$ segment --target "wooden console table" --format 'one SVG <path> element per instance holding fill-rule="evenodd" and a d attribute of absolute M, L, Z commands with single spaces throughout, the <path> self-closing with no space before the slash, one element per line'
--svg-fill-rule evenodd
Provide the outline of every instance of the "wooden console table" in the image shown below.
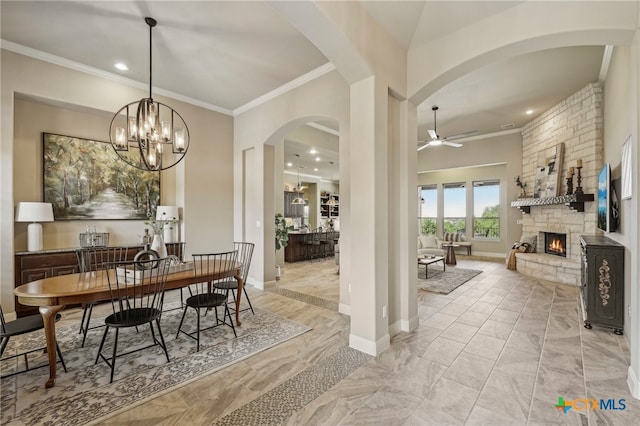
<path fill-rule="evenodd" d="M 14 288 L 30 282 L 47 278 L 77 273 L 79 272 L 77 263 L 76 250 L 79 248 L 65 248 L 63 249 L 55 249 L 32 252 L 16 252 L 15 257 L 14 275 L 15 279 Z M 17 317 L 22 317 L 35 314 L 38 314 L 38 308 L 21 304 L 16 297 L 15 308 Z M 174 254 L 183 260 L 182 248 L 184 247 L 184 243 L 166 243 L 168 254 Z M 127 256 L 127 260 L 132 260 L 139 251 L 143 249 L 143 244 L 135 244 L 129 246 L 129 250 Z"/>

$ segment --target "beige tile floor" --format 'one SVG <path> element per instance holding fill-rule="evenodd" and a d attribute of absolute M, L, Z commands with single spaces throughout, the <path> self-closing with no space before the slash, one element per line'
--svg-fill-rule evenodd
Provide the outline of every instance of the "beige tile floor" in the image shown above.
<path fill-rule="evenodd" d="M 577 288 L 529 278 L 506 269 L 503 263 L 483 261 L 459 256 L 457 268 L 480 269 L 484 272 L 447 295 L 418 291 L 420 324 L 417 330 L 394 336 L 389 349 L 363 366 L 290 417 L 286 425 L 321 424 L 442 425 L 446 424 L 497 425 L 589 424 L 640 425 L 640 404 L 630 395 L 626 381 L 629 353 L 626 339 L 605 329 L 586 330 L 582 327 Z M 349 318 L 335 312 L 270 292 L 249 288 L 254 305 L 313 327 L 312 331 L 110 419 L 104 424 L 210 424 L 283 383 L 348 344 Z M 335 264 L 328 260 L 287 264 L 280 287 L 338 302 L 338 277 Z M 626 400 L 626 410 L 571 410 L 565 415 L 554 407 L 561 395 L 566 400 L 581 398 Z M 64 321 L 77 320 L 78 312 L 69 311 Z"/>

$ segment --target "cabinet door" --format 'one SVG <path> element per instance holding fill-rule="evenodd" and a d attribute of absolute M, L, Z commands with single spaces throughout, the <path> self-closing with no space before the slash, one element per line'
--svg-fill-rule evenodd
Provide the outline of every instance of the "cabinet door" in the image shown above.
<path fill-rule="evenodd" d="M 58 276 L 71 274 L 79 272 L 77 266 L 73 266 L 69 265 L 70 266 L 64 266 L 52 268 L 52 276 Z"/>
<path fill-rule="evenodd" d="M 21 283 L 26 283 L 50 277 L 51 269 L 49 268 L 32 268 L 34 269 L 25 270 L 21 272 Z"/>

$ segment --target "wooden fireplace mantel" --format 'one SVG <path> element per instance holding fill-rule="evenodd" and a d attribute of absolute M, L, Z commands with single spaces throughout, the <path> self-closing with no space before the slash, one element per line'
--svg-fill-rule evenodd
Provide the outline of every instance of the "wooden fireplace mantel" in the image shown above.
<path fill-rule="evenodd" d="M 594 194 L 572 194 L 570 195 L 564 195 L 555 197 L 533 198 L 523 198 L 511 202 L 511 207 L 516 207 L 524 213 L 529 214 L 531 206 L 565 205 L 571 209 L 580 212 L 584 212 L 584 203 L 587 202 L 594 201 Z"/>

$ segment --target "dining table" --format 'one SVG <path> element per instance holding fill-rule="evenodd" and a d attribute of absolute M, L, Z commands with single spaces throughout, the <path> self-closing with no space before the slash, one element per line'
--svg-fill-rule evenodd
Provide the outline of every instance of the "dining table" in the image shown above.
<path fill-rule="evenodd" d="M 19 286 L 14 289 L 14 293 L 19 303 L 29 306 L 37 306 L 44 322 L 44 329 L 49 366 L 49 377 L 45 385 L 47 389 L 53 387 L 56 379 L 56 340 L 55 321 L 56 315 L 65 305 L 107 301 L 111 299 L 108 273 L 113 281 L 115 269 L 97 271 L 64 275 L 46 278 L 30 282 Z M 241 263 L 236 261 L 235 265 L 226 265 L 209 269 L 219 271 L 215 274 L 196 273 L 194 268 L 168 274 L 164 291 L 182 288 L 193 284 L 221 279 L 232 276 L 238 281 L 238 289 L 236 293 L 236 325 L 242 325 L 239 319 L 240 303 L 244 283 L 241 274 Z"/>

